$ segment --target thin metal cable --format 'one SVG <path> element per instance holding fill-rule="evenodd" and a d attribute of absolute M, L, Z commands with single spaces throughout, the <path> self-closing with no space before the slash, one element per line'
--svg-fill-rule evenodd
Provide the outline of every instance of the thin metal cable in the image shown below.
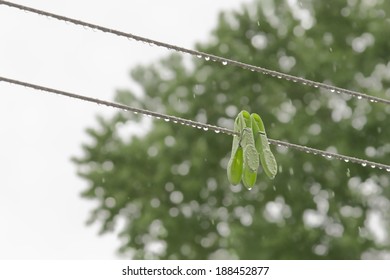
<path fill-rule="evenodd" d="M 0 1 L 0 4 L 2 4 L 25 11 L 53 18 L 63 21 L 86 27 L 108 33 L 146 43 L 188 54 L 195 56 L 199 58 L 203 58 L 208 61 L 220 62 L 224 65 L 230 65 L 260 73 L 310 86 L 316 88 L 322 88 L 338 94 L 345 94 L 360 99 L 365 99 L 371 102 L 377 102 L 390 105 L 390 100 L 383 98 L 368 95 L 363 93 L 313 81 L 303 78 L 256 66 L 218 56 L 185 48 L 162 42 L 139 36 L 133 34 L 120 31 L 97 25 L 59 15 L 40 10 L 6 1 Z"/>
<path fill-rule="evenodd" d="M 172 116 L 151 111 L 137 108 L 117 103 L 67 92 L 34 84 L 29 83 L 0 76 L 0 81 L 22 86 L 45 92 L 52 93 L 69 97 L 89 102 L 116 108 L 153 117 L 178 124 L 189 126 L 207 131 L 213 131 L 217 133 L 222 133 L 233 136 L 238 134 L 232 130 L 220 127 Z M 296 150 L 316 155 L 320 155 L 330 159 L 336 159 L 359 164 L 365 167 L 369 167 L 383 169 L 390 172 L 390 165 L 387 165 L 357 158 L 324 151 L 308 147 L 273 139 L 269 139 L 269 142 L 274 145 L 296 149 Z"/>

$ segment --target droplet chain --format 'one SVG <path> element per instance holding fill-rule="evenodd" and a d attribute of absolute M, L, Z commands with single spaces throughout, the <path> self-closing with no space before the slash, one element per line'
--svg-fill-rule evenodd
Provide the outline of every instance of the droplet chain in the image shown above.
<path fill-rule="evenodd" d="M 72 93 L 25 82 L 0 76 L 0 81 L 6 82 L 12 84 L 22 86 L 44 92 L 56 94 L 73 98 L 80 100 L 111 107 L 135 113 L 139 113 L 144 115 L 179 124 L 188 126 L 194 128 L 201 129 L 205 131 L 213 131 L 216 133 L 222 133 L 233 136 L 238 134 L 232 130 L 220 127 L 202 123 L 169 115 L 159 113 L 143 109 L 136 108 L 122 104 L 116 103 Z M 320 155 L 330 159 L 336 159 L 359 164 L 365 167 L 368 167 L 382 169 L 390 172 L 390 166 L 383 164 L 343 155 L 324 151 L 308 147 L 273 139 L 269 139 L 269 142 L 274 145 L 281 146 L 316 155 Z"/>
<path fill-rule="evenodd" d="M 221 63 L 224 65 L 231 65 L 255 72 L 256 72 L 291 81 L 317 88 L 322 88 L 328 90 L 333 93 L 349 95 L 360 100 L 364 99 L 375 103 L 379 102 L 390 106 L 390 100 L 383 98 L 372 96 L 359 92 L 341 88 L 327 84 L 313 81 L 303 78 L 256 66 L 237 61 L 230 59 L 185 48 L 166 43 L 124 32 L 101 26 L 59 15 L 40 10 L 6 1 L 0 1 L 0 4 L 19 9 L 25 11 L 53 18 L 58 20 L 67 22 L 108 33 L 146 43 L 150 45 L 154 45 L 198 57 L 199 58 L 203 58 L 207 61 L 211 60 L 212 61 Z"/>

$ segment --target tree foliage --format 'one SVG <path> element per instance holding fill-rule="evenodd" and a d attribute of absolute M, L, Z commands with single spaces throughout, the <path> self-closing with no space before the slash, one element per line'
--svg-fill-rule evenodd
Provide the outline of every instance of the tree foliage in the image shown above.
<path fill-rule="evenodd" d="M 272 182 L 260 171 L 256 186 L 250 192 L 241 186 L 230 186 L 225 172 L 233 137 L 152 119 L 119 111 L 112 119 L 98 118 L 98 127 L 86 130 L 94 142 L 83 145 L 84 155 L 74 160 L 81 175 L 89 184 L 82 196 L 98 201 L 89 221 L 101 223 L 103 233 L 113 230 L 120 220 L 125 222 L 119 233 L 122 243 L 120 251 L 138 259 L 199 259 L 222 258 L 257 259 L 341 259 L 380 258 L 389 248 L 388 227 L 390 173 L 379 170 L 272 146 L 280 169 L 278 174 Z M 117 91 L 116 100 L 129 105 L 232 128 L 235 115 L 242 109 L 261 114 L 269 137 L 389 164 L 390 145 L 388 141 L 390 134 L 387 123 L 390 111 L 385 105 L 362 101 L 273 77 L 218 64 L 210 61 L 174 54 L 148 66 L 140 66 L 132 71 L 132 78 L 142 87 L 144 95 L 140 97 L 129 90 Z M 390 72 L 390 42 L 385 34 L 390 34 L 390 1 L 292 1 L 268 0 L 245 5 L 238 11 L 221 13 L 208 42 L 196 45 L 199 50 L 256 65 L 374 95 L 389 98 Z M 136 123 L 146 133 L 124 137 L 126 131 Z M 381 234 L 377 235 L 369 228 L 372 220 L 380 220 Z"/>

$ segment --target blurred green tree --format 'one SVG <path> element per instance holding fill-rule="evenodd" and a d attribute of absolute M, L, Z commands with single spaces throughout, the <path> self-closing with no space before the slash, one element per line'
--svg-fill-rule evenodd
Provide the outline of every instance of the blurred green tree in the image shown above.
<path fill-rule="evenodd" d="M 279 165 L 279 174 L 272 182 L 260 171 L 256 185 L 250 192 L 241 186 L 230 186 L 227 180 L 226 168 L 232 141 L 231 137 L 158 120 L 152 120 L 124 112 L 118 112 L 112 119 L 98 118 L 98 127 L 86 130 L 94 142 L 83 145 L 84 155 L 74 160 L 79 169 L 79 175 L 90 183 L 82 196 L 99 202 L 89 221 L 102 223 L 101 233 L 112 231 L 120 219 L 125 222 L 119 233 L 122 243 L 120 252 L 137 259 L 199 259 L 222 258 L 257 259 L 340 259 L 385 258 L 389 248 L 388 232 L 390 181 L 388 172 L 272 146 Z M 229 66 L 221 65 L 210 61 L 174 54 L 150 66 L 138 67 L 132 71 L 132 78 L 142 87 L 144 95 L 140 97 L 127 90 L 117 91 L 116 101 L 185 118 L 232 128 L 234 118 L 241 109 L 259 113 L 265 122 L 269 137 L 386 163 L 390 152 L 388 119 L 390 107 L 359 100 Z M 239 11 L 220 13 L 218 25 L 207 43 L 196 45 L 199 50 L 256 65 L 370 94 L 390 98 L 390 70 L 390 41 L 385 34 L 390 34 L 390 1 L 295 1 L 267 0 L 244 5 Z M 143 135 L 125 135 L 135 123 L 143 129 Z"/>

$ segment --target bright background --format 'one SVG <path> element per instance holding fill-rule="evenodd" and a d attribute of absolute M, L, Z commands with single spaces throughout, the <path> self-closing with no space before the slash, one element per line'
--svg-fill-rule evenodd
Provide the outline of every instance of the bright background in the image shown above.
<path fill-rule="evenodd" d="M 76 169 L 69 159 L 81 153 L 81 143 L 88 141 L 84 128 L 95 125 L 96 114 L 112 115 L 114 109 L 36 91 L 0 82 L 0 259 L 115 259 L 119 241 L 114 233 L 99 237 L 97 225 L 87 227 L 85 223 L 94 204 L 80 197 L 80 193 L 86 188 L 86 183 L 76 175 Z M 171 52 L 164 49 L 103 33 L 0 5 L 0 76 L 6 77 L 112 101 L 116 88 L 136 88 L 129 78 L 129 70 L 139 64 L 151 63 Z M 12 1 L 17 3 L 149 38 L 193 49 L 195 42 L 208 40 L 211 29 L 216 25 L 218 12 L 239 7 L 243 1 L 232 0 L 194 1 L 166 0 L 99 1 L 41 1 Z"/>

